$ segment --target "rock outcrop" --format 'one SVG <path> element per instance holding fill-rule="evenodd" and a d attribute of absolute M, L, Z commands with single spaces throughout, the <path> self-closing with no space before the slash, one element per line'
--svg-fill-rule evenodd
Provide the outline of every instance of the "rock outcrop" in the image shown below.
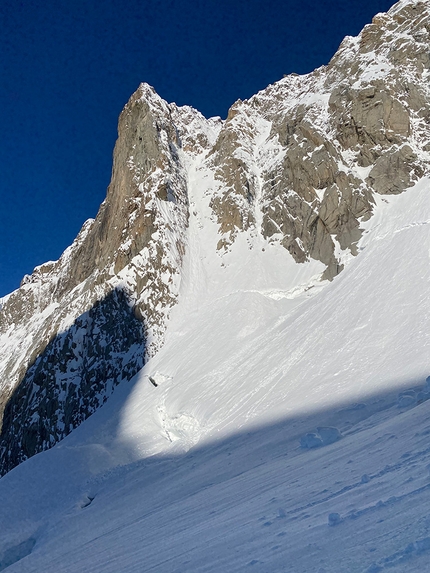
<path fill-rule="evenodd" d="M 132 377 L 162 344 L 168 316 L 178 297 L 183 256 L 185 251 L 188 214 L 186 171 L 179 154 L 189 126 L 198 129 L 199 123 L 209 123 L 195 110 L 167 105 L 150 86 L 142 84 L 127 104 L 119 119 L 118 138 L 115 148 L 112 178 L 106 197 L 95 219 L 86 222 L 75 241 L 56 262 L 50 262 L 36 268 L 31 276 L 24 277 L 20 288 L 1 301 L 0 324 L 0 411 L 3 421 L 0 443 L 0 464 L 3 472 L 34 453 L 51 446 L 77 426 L 105 401 L 117 384 Z M 203 136 L 200 143 L 209 144 Z M 98 327 L 94 328 L 95 315 Z"/>
<path fill-rule="evenodd" d="M 4 413 L 0 455 L 3 471 L 8 471 L 22 461 L 60 441 L 105 402 L 118 382 L 129 380 L 142 367 L 145 348 L 143 325 L 135 316 L 123 290 L 114 290 L 104 299 L 98 302 L 87 312 L 77 318 L 67 331 L 58 333 L 28 369 L 7 403 Z"/>
<path fill-rule="evenodd" d="M 399 2 L 387 14 L 378 14 L 357 38 L 346 38 L 329 64 L 306 76 L 288 76 L 245 102 L 237 102 L 230 111 L 213 151 L 216 176 L 222 181 L 223 193 L 212 202 L 225 237 L 218 245 L 224 248 L 234 240 L 235 233 L 254 225 L 256 208 L 262 211 L 261 233 L 270 240 L 279 240 L 299 263 L 314 258 L 328 266 L 323 278 L 333 278 L 342 268 L 340 253 L 345 250 L 357 255 L 357 244 L 361 236 L 360 223 L 371 216 L 374 203 L 373 194 L 394 194 L 402 192 L 428 171 L 429 149 L 429 6 L 427 2 Z M 267 121 L 271 130 L 263 140 L 257 131 Z"/>
<path fill-rule="evenodd" d="M 213 247 L 221 259 L 242 233 L 248 235 L 250 248 L 254 238 L 283 245 L 299 265 L 315 258 L 326 266 L 321 278 L 331 280 L 341 271 L 348 257 L 358 254 L 363 223 L 372 216 L 376 194 L 399 194 L 428 172 L 430 160 L 430 113 L 429 66 L 430 3 L 402 0 L 386 14 L 378 14 L 357 38 L 346 38 L 329 64 L 305 76 L 289 75 L 249 99 L 234 103 L 226 120 L 206 119 L 194 109 L 165 103 L 146 83 L 141 85 L 120 116 L 111 183 L 96 219 L 87 221 L 72 246 L 67 249 L 58 261 L 46 263 L 24 278 L 20 289 L 0 300 L 0 415 L 4 414 L 0 444 L 1 472 L 61 439 L 105 401 L 116 384 L 130 379 L 161 346 L 170 314 L 180 293 L 182 263 L 187 250 L 187 231 L 190 208 L 189 183 L 198 171 L 208 181 L 199 190 L 207 203 L 206 217 L 217 225 L 218 235 Z"/>

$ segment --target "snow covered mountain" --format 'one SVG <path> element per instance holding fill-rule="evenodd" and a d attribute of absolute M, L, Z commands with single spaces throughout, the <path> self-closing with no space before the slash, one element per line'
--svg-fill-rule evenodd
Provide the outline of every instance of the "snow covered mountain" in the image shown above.
<path fill-rule="evenodd" d="M 357 38 L 345 38 L 330 64 L 306 76 L 287 76 L 246 101 L 234 103 L 226 120 L 206 119 L 192 108 L 167 104 L 146 83 L 141 85 L 120 116 L 111 185 L 95 220 L 87 222 L 72 246 L 58 260 L 36 268 L 17 291 L 0 300 L 1 465 L 0 568 L 13 572 L 250 571 L 263 572 L 424 571 L 430 550 L 428 412 L 430 394 L 428 341 L 430 258 L 430 144 L 430 1 L 401 0 L 386 14 L 378 14 Z"/>

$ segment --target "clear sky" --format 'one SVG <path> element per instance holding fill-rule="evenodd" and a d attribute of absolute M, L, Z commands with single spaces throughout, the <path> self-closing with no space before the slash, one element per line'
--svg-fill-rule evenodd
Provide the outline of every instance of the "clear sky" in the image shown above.
<path fill-rule="evenodd" d="M 394 3 L 390 0 L 294 0 L 0 0 L 0 123 L 2 130 L 0 141 L 0 297 L 18 287 L 22 276 L 44 261 L 56 259 L 73 240 L 85 220 L 96 215 L 110 178 L 118 115 L 132 93 L 142 81 L 150 83 L 165 100 L 194 106 L 207 116 L 219 115 L 224 118 L 230 105 L 239 98 L 244 99 L 290 72 L 305 73 L 329 61 L 345 35 L 356 35 L 376 12 L 385 11 Z"/>

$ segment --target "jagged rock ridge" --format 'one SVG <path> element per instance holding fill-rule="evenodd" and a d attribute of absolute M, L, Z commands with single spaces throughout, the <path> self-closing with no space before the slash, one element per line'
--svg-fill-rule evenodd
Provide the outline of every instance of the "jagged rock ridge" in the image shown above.
<path fill-rule="evenodd" d="M 182 261 L 187 249 L 187 228 L 191 205 L 189 191 L 191 172 L 206 173 L 208 185 L 200 190 L 207 200 L 209 218 L 216 222 L 219 233 L 214 247 L 222 258 L 241 234 L 259 238 L 282 244 L 299 264 L 315 259 L 326 265 L 322 279 L 333 279 L 351 255 L 357 255 L 362 223 L 372 216 L 375 194 L 400 193 L 427 172 L 430 158 L 429 95 L 429 2 L 401 1 L 386 14 L 377 15 L 357 38 L 346 38 L 329 64 L 305 76 L 288 76 L 244 102 L 235 102 L 224 122 L 218 118 L 206 119 L 194 109 L 165 103 L 149 85 L 142 84 L 127 104 L 120 117 L 111 184 L 96 219 L 87 221 L 72 246 L 55 262 L 44 264 L 23 280 L 22 287 L 1 301 L 0 328 L 0 406 L 8 405 L 1 436 L 3 472 L 31 454 L 54 444 L 106 400 L 114 385 L 134 375 L 145 358 L 152 356 L 162 344 L 170 311 L 177 302 L 180 291 Z M 142 336 L 130 337 L 129 343 L 103 355 L 104 367 L 115 371 L 110 384 L 99 372 L 95 377 L 98 386 L 87 392 L 86 374 L 78 368 L 73 383 L 81 399 L 58 399 L 65 371 L 70 373 L 75 356 L 65 354 L 59 374 L 53 366 L 62 350 L 51 351 L 60 332 L 72 332 L 79 316 L 79 328 L 90 333 L 92 342 L 86 346 L 85 361 L 97 360 L 106 343 L 107 329 L 91 330 L 89 323 L 96 308 L 101 308 L 112 292 L 122 293 L 143 329 Z M 49 381 L 48 386 L 34 384 L 35 372 Z M 29 446 L 21 428 L 34 427 Z M 134 323 L 126 312 L 120 333 Z M 102 318 L 109 324 L 111 317 L 109 309 Z M 58 406 L 55 411 L 46 406 L 51 401 Z M 32 382 L 31 398 L 26 392 Z"/>

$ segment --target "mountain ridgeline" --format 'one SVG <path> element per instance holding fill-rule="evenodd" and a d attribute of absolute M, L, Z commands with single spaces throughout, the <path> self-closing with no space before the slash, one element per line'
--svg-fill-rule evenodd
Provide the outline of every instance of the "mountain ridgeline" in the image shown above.
<path fill-rule="evenodd" d="M 376 195 L 399 194 L 430 171 L 430 3 L 402 0 L 386 14 L 378 14 L 357 38 L 346 37 L 330 63 L 305 76 L 287 76 L 246 101 L 237 101 L 230 109 L 226 120 L 205 118 L 194 108 L 165 103 L 148 84 L 142 84 L 130 99 L 120 116 L 111 183 L 96 218 L 86 222 L 75 241 L 56 262 L 46 263 L 24 278 L 19 289 L 0 300 L 0 414 L 3 420 L 0 441 L 0 473 L 4 474 L 29 456 L 53 446 L 106 401 L 116 385 L 131 379 L 162 345 L 171 312 L 180 297 L 183 262 L 188 253 L 187 234 L 189 217 L 196 207 L 190 199 L 190 185 L 206 180 L 200 191 L 206 210 L 202 217 L 218 228 L 213 248 L 221 260 L 234 247 L 238 237 L 246 235 L 250 249 L 256 236 L 267 243 L 280 243 L 299 265 L 315 260 L 322 264 L 321 280 L 333 280 L 352 256 L 359 255 L 363 224 L 372 217 Z"/>

